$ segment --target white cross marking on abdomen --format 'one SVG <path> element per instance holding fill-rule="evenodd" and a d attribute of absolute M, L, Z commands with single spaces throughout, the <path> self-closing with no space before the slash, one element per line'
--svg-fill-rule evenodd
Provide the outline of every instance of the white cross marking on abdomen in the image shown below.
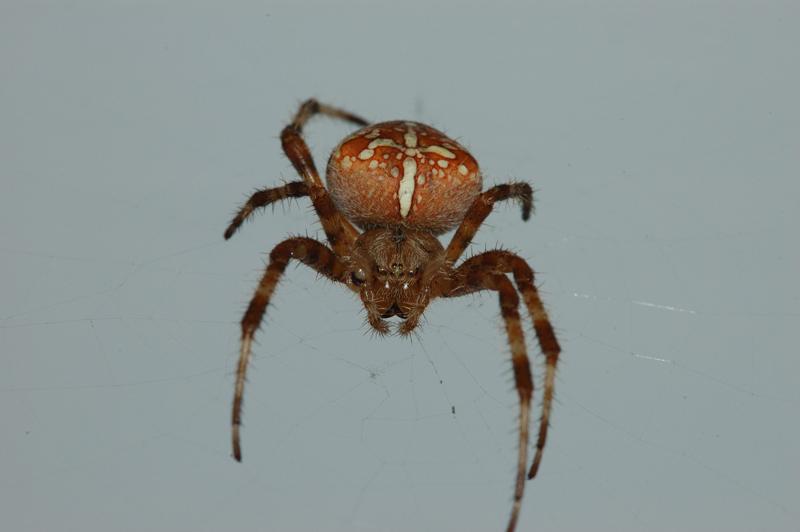
<path fill-rule="evenodd" d="M 384 138 L 375 138 L 359 153 L 358 158 L 365 161 L 372 159 L 375 155 L 375 149 L 379 147 L 394 148 L 406 156 L 402 163 L 403 167 L 403 175 L 399 183 L 397 194 L 401 217 L 406 218 L 410 211 L 415 188 L 418 166 L 415 157 L 424 159 L 423 153 L 427 152 L 434 153 L 447 159 L 452 159 L 456 157 L 454 153 L 444 147 L 438 145 L 434 145 L 418 148 L 418 137 L 412 123 L 405 123 L 407 129 L 403 136 L 405 146 L 400 145 L 392 139 Z M 447 162 L 439 160 L 439 166 L 446 168 Z M 399 152 L 397 157 L 399 160 L 402 156 Z M 394 168 L 391 175 L 395 175 Z"/>

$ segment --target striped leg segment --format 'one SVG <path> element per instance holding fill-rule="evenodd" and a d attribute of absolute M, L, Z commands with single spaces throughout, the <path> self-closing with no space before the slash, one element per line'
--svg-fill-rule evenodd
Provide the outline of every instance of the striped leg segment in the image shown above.
<path fill-rule="evenodd" d="M 281 134 L 282 147 L 289 160 L 308 186 L 308 193 L 328 238 L 330 245 L 337 254 L 345 254 L 346 248 L 345 243 L 352 243 L 358 234 L 357 229 L 341 215 L 334 205 L 322 182 L 309 149 L 302 135 L 303 128 L 310 118 L 318 114 L 329 116 L 363 126 L 369 124 L 363 118 L 343 110 L 322 104 L 315 100 L 311 99 L 303 103 L 290 124 L 285 127 Z"/>
<path fill-rule="evenodd" d="M 286 240 L 278 244 L 270 253 L 270 261 L 241 321 L 242 336 L 240 353 L 236 371 L 235 390 L 232 409 L 232 441 L 234 458 L 238 461 L 242 459 L 240 440 L 241 415 L 247 368 L 251 357 L 251 347 L 254 334 L 260 324 L 273 293 L 289 261 L 293 259 L 300 261 L 331 280 L 343 282 L 345 266 L 330 249 L 318 241 L 308 238 L 299 237 Z"/>
<path fill-rule="evenodd" d="M 224 234 L 226 240 L 230 239 L 243 223 L 247 219 L 258 209 L 263 208 L 275 202 L 283 200 L 287 198 L 294 198 L 308 195 L 308 187 L 304 182 L 298 181 L 287 183 L 282 186 L 268 189 L 260 190 L 254 193 L 240 209 L 229 225 Z"/>
<path fill-rule="evenodd" d="M 529 219 L 533 206 L 532 190 L 529 184 L 522 182 L 498 185 L 481 193 L 474 201 L 452 239 L 446 250 L 446 261 L 452 264 L 459 258 L 472 240 L 480 227 L 491 212 L 496 202 L 512 199 L 519 201 L 522 209 L 522 218 L 525 222 Z"/>
<path fill-rule="evenodd" d="M 526 351 L 524 335 L 518 310 L 519 300 L 516 290 L 505 275 L 461 266 L 456 270 L 453 279 L 453 284 L 456 288 L 443 295 L 447 297 L 454 297 L 482 290 L 493 290 L 498 292 L 501 312 L 510 346 L 516 388 L 518 392 L 520 404 L 518 460 L 512 511 L 507 528 L 507 532 L 512 532 L 515 528 L 519 516 L 526 478 L 525 473 L 527 466 L 527 452 L 529 440 L 530 406 L 533 389 L 533 383 L 529 361 Z"/>
<path fill-rule="evenodd" d="M 535 455 L 527 478 L 533 478 L 538 471 L 546 441 L 553 398 L 556 367 L 561 349 L 543 304 L 534 283 L 534 272 L 524 259 L 510 252 L 504 251 L 489 251 L 470 258 L 461 265 L 459 269 L 494 272 L 499 274 L 512 273 L 533 322 L 535 333 L 546 362 L 541 415 Z"/>

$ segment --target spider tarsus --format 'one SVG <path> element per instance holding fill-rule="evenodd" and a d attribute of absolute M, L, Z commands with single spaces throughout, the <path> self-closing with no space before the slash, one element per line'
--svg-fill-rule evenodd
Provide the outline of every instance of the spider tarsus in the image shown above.
<path fill-rule="evenodd" d="M 371 327 L 371 332 L 379 337 L 383 337 L 388 335 L 390 331 L 389 325 L 386 322 L 386 321 L 380 318 L 369 318 L 368 322 Z"/>
<path fill-rule="evenodd" d="M 538 471 L 541 460 L 542 454 L 541 449 L 537 449 L 535 457 L 527 476 L 529 480 L 533 479 L 536 475 Z"/>
<path fill-rule="evenodd" d="M 230 239 L 236 231 L 238 228 L 238 226 L 234 224 L 231 224 L 225 231 L 223 236 L 226 241 Z"/>
<path fill-rule="evenodd" d="M 414 312 L 413 314 L 409 314 L 407 318 L 399 325 L 398 330 L 399 334 L 404 337 L 408 336 L 413 333 L 418 325 L 419 321 L 419 317 L 418 313 Z"/>
<path fill-rule="evenodd" d="M 233 455 L 234 459 L 238 462 L 242 462 L 242 456 L 239 438 L 239 426 L 235 424 L 232 428 L 233 436 Z"/>
<path fill-rule="evenodd" d="M 522 220 L 527 222 L 530 218 L 531 211 L 531 207 L 530 204 L 525 204 L 524 202 L 522 209 Z"/>
<path fill-rule="evenodd" d="M 224 239 L 227 240 L 231 238 L 238 230 L 242 225 L 244 221 L 248 218 L 254 209 L 245 207 L 233 218 L 226 229 L 224 233 Z"/>
<path fill-rule="evenodd" d="M 521 203 L 522 211 L 522 217 L 523 221 L 528 221 L 533 210 L 533 194 L 531 186 L 527 183 L 523 182 L 517 182 L 512 184 L 512 186 L 518 189 L 517 195 Z"/>

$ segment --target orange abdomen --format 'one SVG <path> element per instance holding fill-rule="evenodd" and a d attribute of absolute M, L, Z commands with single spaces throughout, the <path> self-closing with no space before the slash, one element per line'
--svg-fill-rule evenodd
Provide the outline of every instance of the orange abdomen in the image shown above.
<path fill-rule="evenodd" d="M 482 191 L 482 178 L 476 161 L 465 148 L 439 131 L 421 123 L 402 121 L 392 121 L 370 125 L 350 135 L 339 144 L 329 159 L 327 171 L 327 183 L 331 196 L 344 215 L 361 227 L 400 225 L 440 234 L 456 226 L 463 218 L 475 198 Z"/>

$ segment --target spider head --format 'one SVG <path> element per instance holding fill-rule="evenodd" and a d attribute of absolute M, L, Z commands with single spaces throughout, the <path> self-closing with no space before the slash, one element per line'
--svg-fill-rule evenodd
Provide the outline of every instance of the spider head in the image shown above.
<path fill-rule="evenodd" d="M 396 227 L 379 227 L 364 232 L 355 243 L 351 257 L 348 281 L 357 289 L 367 312 L 368 323 L 379 333 L 387 333 L 389 329 L 386 319 L 396 316 L 403 320 L 398 329 L 401 334 L 408 334 L 415 328 L 430 299 L 430 284 L 442 268 L 444 253 L 441 243 L 431 233 Z"/>

